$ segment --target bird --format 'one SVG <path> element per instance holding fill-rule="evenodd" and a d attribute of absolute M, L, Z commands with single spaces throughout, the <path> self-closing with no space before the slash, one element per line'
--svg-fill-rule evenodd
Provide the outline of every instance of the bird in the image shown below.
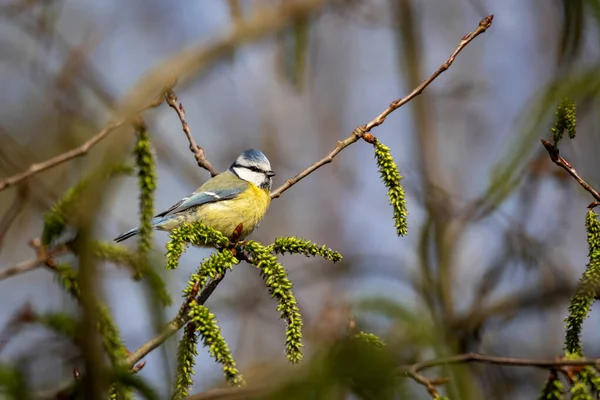
<path fill-rule="evenodd" d="M 254 149 L 249 149 L 242 152 L 231 165 L 228 170 L 218 174 L 207 181 L 193 193 L 179 201 L 168 209 L 156 215 L 152 220 L 152 227 L 157 230 L 170 231 L 186 223 L 200 222 L 218 231 L 231 240 L 237 241 L 242 240 L 258 227 L 264 216 L 270 204 L 270 194 L 272 179 L 275 175 L 267 158 L 261 151 Z M 141 228 L 136 227 L 116 237 L 114 242 L 121 242 L 138 234 Z"/>

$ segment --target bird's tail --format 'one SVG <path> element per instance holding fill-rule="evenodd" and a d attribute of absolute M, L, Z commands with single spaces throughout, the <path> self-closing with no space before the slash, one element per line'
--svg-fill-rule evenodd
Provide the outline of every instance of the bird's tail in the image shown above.
<path fill-rule="evenodd" d="M 139 233 L 140 229 L 139 227 L 136 227 L 122 234 L 113 240 L 117 243 L 125 240 L 129 238 L 134 236 Z M 162 217 L 154 217 L 152 221 L 152 226 L 156 229 L 158 225 L 159 225 L 168 218 Z"/>
<path fill-rule="evenodd" d="M 113 240 L 116 242 L 120 242 L 125 240 L 138 234 L 140 229 L 136 227 L 122 234 Z"/>

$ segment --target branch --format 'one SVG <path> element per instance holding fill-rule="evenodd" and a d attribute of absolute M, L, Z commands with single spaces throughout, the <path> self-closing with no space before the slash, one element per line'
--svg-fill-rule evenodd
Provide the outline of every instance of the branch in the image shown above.
<path fill-rule="evenodd" d="M 560 154 L 558 147 L 557 147 L 545 139 L 540 139 L 545 148 L 548 152 L 551 159 L 555 164 L 563 168 L 587 191 L 594 197 L 595 201 L 588 206 L 590 209 L 600 204 L 600 194 L 590 185 L 579 176 L 576 170 L 572 167 L 570 163 L 563 158 Z"/>
<path fill-rule="evenodd" d="M 440 396 L 435 387 L 441 385 L 447 382 L 446 378 L 429 379 L 419 372 L 423 370 L 439 366 L 470 363 L 489 364 L 494 365 L 520 367 L 528 367 L 552 370 L 560 370 L 569 367 L 576 367 L 589 366 L 600 367 L 600 358 L 591 359 L 587 358 L 572 360 L 561 359 L 549 360 L 501 357 L 474 353 L 468 353 L 448 357 L 429 360 L 400 367 L 398 373 L 409 377 L 427 388 L 429 392 L 432 396 Z M 269 387 L 257 386 L 249 386 L 241 388 L 215 389 L 188 397 L 186 400 L 201 400 L 251 398 L 260 398 Z"/>
<path fill-rule="evenodd" d="M 2 181 L 0 181 L 0 191 L 1 191 L 22 181 L 36 174 L 78 157 L 85 155 L 89 150 L 97 144 L 109 134 L 126 123 L 128 120 L 123 120 L 118 122 L 110 124 L 80 146 L 76 148 L 66 152 L 40 163 L 33 164 L 26 170 Z"/>
<path fill-rule="evenodd" d="M 186 312 L 190 301 L 194 296 L 192 295 L 183 303 L 176 317 L 155 337 L 145 343 L 127 357 L 126 362 L 127 365 L 132 366 L 171 337 L 185 325 L 188 320 L 188 317 Z M 199 294 L 196 300 L 198 304 L 203 305 L 214 291 L 225 275 L 218 275 L 205 286 Z"/>
<path fill-rule="evenodd" d="M 481 20 L 477 28 L 472 32 L 467 33 L 461 40 L 455 50 L 443 65 L 428 78 L 404 98 L 398 99 L 392 102 L 385 111 L 365 125 L 355 128 L 349 137 L 339 142 L 327 156 L 307 168 L 286 182 L 270 194 L 272 199 L 280 197 L 282 193 L 322 166 L 331 162 L 335 156 L 347 147 L 356 142 L 361 138 L 369 140 L 369 136 L 365 137 L 372 129 L 382 124 L 386 120 L 387 116 L 413 99 L 423 92 L 434 80 L 452 65 L 457 55 L 471 42 L 478 36 L 486 31 L 491 26 L 493 19 L 493 15 L 490 15 Z"/>
<path fill-rule="evenodd" d="M 178 98 L 173 90 L 168 90 L 164 96 L 165 100 L 169 106 L 175 110 L 181 122 L 183 130 L 189 142 L 189 150 L 193 153 L 199 167 L 201 167 L 209 171 L 212 177 L 216 176 L 218 172 L 206 158 L 202 146 L 197 145 L 192 135 L 186 119 L 185 111 L 182 104 L 178 102 Z"/>
<path fill-rule="evenodd" d="M 600 358 L 583 358 L 572 360 L 563 359 L 547 360 L 524 358 L 501 357 L 476 353 L 467 353 L 463 354 L 420 362 L 411 365 L 407 370 L 417 372 L 437 366 L 470 363 L 476 363 L 518 367 L 528 367 L 544 369 L 559 369 L 562 367 L 572 367 L 591 366 L 600 367 Z"/>
<path fill-rule="evenodd" d="M 538 368 L 552 370 L 558 370 L 571 367 L 593 366 L 597 368 L 600 367 L 600 358 L 582 358 L 574 360 L 561 359 L 549 360 L 544 360 L 521 358 L 500 357 L 474 353 L 468 353 L 447 357 L 420 362 L 401 368 L 401 372 L 427 388 L 430 395 L 435 398 L 440 397 L 435 386 L 446 383 L 447 379 L 443 378 L 437 379 L 430 379 L 419 373 L 419 371 L 439 366 L 470 363 L 475 363 L 505 366 Z"/>
<path fill-rule="evenodd" d="M 129 117 L 108 125 L 103 129 L 78 147 L 58 155 L 43 162 L 30 165 L 27 170 L 0 181 L 0 191 L 12 186 L 39 173 L 76 158 L 85 155 L 92 148 L 112 132 L 124 125 L 132 121 L 137 124 L 137 118 L 135 113 L 133 118 Z M 158 106 L 163 100 L 159 98 L 139 110 L 138 113 L 150 108 Z"/>
<path fill-rule="evenodd" d="M 55 264 L 53 257 L 65 254 L 68 250 L 66 245 L 58 245 L 48 250 L 43 247 L 39 239 L 32 239 L 29 245 L 36 250 L 36 257 L 0 271 L 0 280 L 2 280 L 18 274 L 24 273 L 44 265 L 53 268 Z"/>

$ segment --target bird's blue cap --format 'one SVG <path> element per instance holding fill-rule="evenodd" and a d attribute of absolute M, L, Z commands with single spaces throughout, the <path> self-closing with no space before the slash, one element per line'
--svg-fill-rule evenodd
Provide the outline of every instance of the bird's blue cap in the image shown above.
<path fill-rule="evenodd" d="M 261 163 L 265 163 L 263 162 L 269 163 L 269 161 L 265 155 L 260 151 L 255 149 L 248 149 L 241 153 L 240 158 L 243 158 L 251 162 Z"/>

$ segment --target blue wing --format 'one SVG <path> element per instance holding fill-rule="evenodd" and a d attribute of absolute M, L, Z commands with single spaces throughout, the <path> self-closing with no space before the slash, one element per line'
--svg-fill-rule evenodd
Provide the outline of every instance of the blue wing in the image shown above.
<path fill-rule="evenodd" d="M 168 209 L 155 216 L 158 217 L 164 217 L 164 216 L 181 212 L 192 207 L 199 206 L 204 204 L 217 202 L 232 199 L 236 197 L 244 191 L 245 187 L 236 187 L 234 188 L 209 190 L 191 194 Z"/>

